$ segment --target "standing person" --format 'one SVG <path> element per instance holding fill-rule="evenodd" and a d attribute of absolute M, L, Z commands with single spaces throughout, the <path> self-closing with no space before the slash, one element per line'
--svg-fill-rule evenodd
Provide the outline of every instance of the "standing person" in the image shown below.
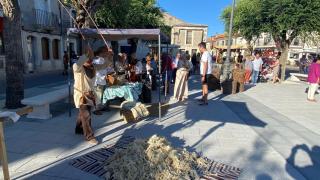
<path fill-rule="evenodd" d="M 245 84 L 248 84 L 251 78 L 252 70 L 253 68 L 252 57 L 251 55 L 247 55 L 245 58 Z"/>
<path fill-rule="evenodd" d="M 197 58 L 196 53 L 193 53 L 191 60 L 191 61 L 193 65 L 193 74 L 197 73 L 196 72 L 197 67 L 196 66 L 197 62 Z"/>
<path fill-rule="evenodd" d="M 105 68 L 105 65 L 95 65 L 91 62 L 93 62 L 94 54 L 91 48 L 88 46 L 86 54 L 81 56 L 77 62 L 73 65 L 74 79 L 74 98 L 75 106 L 79 109 L 79 113 L 76 124 L 75 133 L 78 134 L 83 134 L 88 142 L 92 144 L 97 144 L 98 142 L 94 136 L 94 133 L 91 126 L 91 110 L 95 105 L 95 101 L 94 86 L 93 88 L 95 77 L 95 71 L 100 69 Z M 111 56 L 112 51 L 108 50 L 108 51 Z"/>
<path fill-rule="evenodd" d="M 152 78 L 153 72 L 153 68 L 151 63 L 151 59 L 150 55 L 147 55 L 146 58 L 146 69 L 148 78 L 151 83 L 152 86 L 153 83 Z"/>
<path fill-rule="evenodd" d="M 170 92 L 170 84 L 173 72 L 172 65 L 173 62 L 172 61 L 171 57 L 167 54 L 163 54 L 161 57 L 161 61 L 162 61 L 161 65 L 162 65 L 161 69 L 162 79 L 165 81 L 163 81 L 165 86 L 164 91 L 165 92 L 165 89 L 167 89 L 167 91 L 166 93 L 169 94 Z"/>
<path fill-rule="evenodd" d="M 129 65 L 127 59 L 127 55 L 124 53 L 119 53 L 118 56 L 118 61 L 116 61 L 115 67 L 115 71 L 117 75 L 119 80 L 122 81 L 124 81 L 128 75 L 128 69 Z"/>
<path fill-rule="evenodd" d="M 173 70 L 172 75 L 172 83 L 175 83 L 177 69 L 178 61 L 180 60 L 181 56 L 180 52 L 179 54 L 178 52 L 175 58 L 172 63 Z"/>
<path fill-rule="evenodd" d="M 200 68 L 201 54 L 199 53 L 197 53 L 196 58 L 196 70 L 199 70 Z M 199 73 L 200 73 L 200 72 L 199 71 Z"/>
<path fill-rule="evenodd" d="M 253 65 L 252 81 L 252 84 L 255 85 L 256 85 L 258 80 L 259 74 L 262 70 L 262 68 L 263 60 L 262 60 L 260 52 L 256 52 L 255 55 L 255 59 L 252 61 Z"/>
<path fill-rule="evenodd" d="M 190 57 L 189 51 L 186 51 L 186 54 L 184 55 L 186 60 L 187 60 L 187 61 L 189 65 L 189 70 L 188 77 L 190 77 L 191 73 L 191 71 L 193 67 L 191 60 L 191 55 Z"/>
<path fill-rule="evenodd" d="M 141 82 L 142 79 L 143 67 L 141 60 L 139 60 L 141 59 L 137 60 L 136 69 L 136 74 L 138 78 L 138 82 Z"/>
<path fill-rule="evenodd" d="M 274 64 L 270 66 L 272 67 L 270 68 L 273 68 L 273 84 L 274 84 L 278 81 L 280 84 L 280 80 L 281 81 L 279 77 L 280 67 L 280 62 L 278 57 L 276 57 L 274 61 Z"/>
<path fill-rule="evenodd" d="M 320 80 L 320 56 L 318 56 L 316 60 L 310 65 L 309 73 L 308 74 L 308 78 L 307 80 L 309 84 L 308 95 L 307 100 L 311 102 L 316 102 L 315 97 L 315 93 L 317 90 L 319 86 Z"/>
<path fill-rule="evenodd" d="M 102 111 L 106 110 L 107 112 L 108 108 L 107 104 L 103 104 L 102 100 L 104 91 L 106 87 L 107 84 L 106 77 L 113 69 L 111 68 L 107 68 L 107 66 L 112 66 L 112 61 L 110 61 L 108 62 L 107 52 L 105 49 L 105 47 L 100 47 L 95 53 L 95 57 L 93 61 L 93 65 L 96 66 L 105 66 L 105 68 L 100 69 L 96 69 L 96 73 L 94 87 L 96 98 L 96 110 L 92 112 L 96 115 L 102 115 Z"/>
<path fill-rule="evenodd" d="M 310 66 L 312 63 L 316 58 L 315 58 L 312 56 L 308 56 L 305 66 L 304 72 L 306 73 L 304 74 L 308 74 Z"/>
<path fill-rule="evenodd" d="M 299 69 L 300 73 L 304 73 L 305 75 L 306 71 L 305 73 L 305 69 L 307 62 L 307 60 L 306 55 L 304 55 L 300 58 L 299 63 Z"/>
<path fill-rule="evenodd" d="M 189 62 L 186 57 L 188 55 L 184 54 L 179 60 L 177 64 L 177 69 L 176 78 L 174 86 L 174 95 L 173 97 L 178 101 L 183 101 L 187 100 L 188 96 L 188 76 L 190 67 L 189 66 Z"/>
<path fill-rule="evenodd" d="M 68 75 L 69 60 L 69 58 L 67 52 L 68 51 L 64 51 L 63 60 L 64 68 L 63 75 Z"/>
<path fill-rule="evenodd" d="M 72 69 L 73 68 L 73 64 L 77 62 L 78 58 L 75 52 L 76 51 L 72 51 L 71 53 L 70 60 L 70 68 Z"/>
<path fill-rule="evenodd" d="M 238 61 L 239 63 L 243 63 L 243 54 L 242 56 L 241 52 L 239 52 L 238 57 Z"/>
<path fill-rule="evenodd" d="M 189 68 L 189 72 L 188 77 L 190 77 L 193 72 L 194 66 L 193 68 L 193 64 L 191 60 L 191 56 L 188 54 L 185 55 L 187 62 L 188 60 Z"/>
<path fill-rule="evenodd" d="M 200 71 L 202 87 L 202 98 L 199 105 L 208 105 L 208 80 L 212 74 L 212 57 L 206 48 L 206 43 L 202 42 L 198 45 L 200 53 L 202 54 L 200 62 Z"/>

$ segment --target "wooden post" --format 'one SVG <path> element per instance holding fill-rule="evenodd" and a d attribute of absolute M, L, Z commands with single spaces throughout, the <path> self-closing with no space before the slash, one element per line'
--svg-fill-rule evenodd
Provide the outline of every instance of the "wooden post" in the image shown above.
<path fill-rule="evenodd" d="M 3 174 L 4 180 L 10 180 L 8 164 L 6 148 L 5 144 L 4 131 L 3 124 L 5 120 L 5 118 L 0 118 L 0 159 L 3 171 Z M 27 107 L 29 106 L 22 108 L 18 110 L 17 111 L 16 113 L 21 116 L 29 113 L 33 111 L 32 107 Z"/>
<path fill-rule="evenodd" d="M 7 157 L 6 149 L 5 144 L 4 136 L 3 125 L 3 119 L 0 118 L 0 155 L 1 161 L 3 172 L 4 180 L 8 180 L 10 179 L 9 172 Z"/>

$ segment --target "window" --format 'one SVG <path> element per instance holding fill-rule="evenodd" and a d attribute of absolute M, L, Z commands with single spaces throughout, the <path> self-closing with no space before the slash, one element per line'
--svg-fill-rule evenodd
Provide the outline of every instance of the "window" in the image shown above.
<path fill-rule="evenodd" d="M 295 38 L 297 39 L 294 39 L 293 45 L 295 46 L 299 46 L 300 42 L 299 39 Z"/>
<path fill-rule="evenodd" d="M 192 44 L 192 31 L 191 30 L 187 30 L 186 39 L 186 44 Z"/>
<path fill-rule="evenodd" d="M 47 38 L 42 38 L 41 40 L 42 52 L 42 56 L 43 60 L 48 60 L 50 59 L 49 50 L 49 39 Z"/>
<path fill-rule="evenodd" d="M 225 44 L 225 42 L 223 40 L 221 44 L 223 47 Z"/>
<path fill-rule="evenodd" d="M 264 43 L 263 41 L 264 45 L 268 45 L 271 41 L 272 37 L 271 39 L 271 35 L 267 35 L 264 39 Z"/>
<path fill-rule="evenodd" d="M 59 59 L 59 45 L 60 41 L 58 39 L 54 39 L 52 42 L 52 46 L 53 58 L 55 59 Z"/>

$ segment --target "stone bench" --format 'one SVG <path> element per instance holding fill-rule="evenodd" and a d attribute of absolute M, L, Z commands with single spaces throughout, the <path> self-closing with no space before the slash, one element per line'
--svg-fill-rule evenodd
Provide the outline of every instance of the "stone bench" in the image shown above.
<path fill-rule="evenodd" d="M 295 73 L 290 73 L 290 80 L 293 81 L 307 81 L 308 75 L 307 74 Z"/>
<path fill-rule="evenodd" d="M 25 105 L 30 106 L 33 108 L 33 111 L 29 113 L 28 112 L 27 118 L 44 119 L 48 119 L 52 118 L 52 114 L 50 112 L 50 104 L 57 102 L 64 99 L 68 98 L 69 96 L 68 88 L 63 88 L 39 95 L 32 97 L 23 99 L 21 102 Z M 71 89 L 71 93 L 73 92 Z"/>

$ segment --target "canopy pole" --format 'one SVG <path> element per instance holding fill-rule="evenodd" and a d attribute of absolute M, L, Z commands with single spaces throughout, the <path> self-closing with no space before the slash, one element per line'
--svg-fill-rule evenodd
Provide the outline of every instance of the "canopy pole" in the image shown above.
<path fill-rule="evenodd" d="M 71 53 L 70 49 L 69 38 L 69 32 L 67 32 L 67 45 L 68 61 L 68 67 L 69 65 L 68 69 L 70 68 L 69 72 L 68 73 L 68 105 L 69 117 L 71 117 L 71 76 L 70 78 L 71 74 L 72 72 L 73 74 L 73 70 L 71 64 L 71 57 L 70 53 Z"/>
<path fill-rule="evenodd" d="M 161 91 L 162 81 L 161 66 L 161 36 L 159 33 L 158 38 L 158 56 L 159 72 L 159 108 L 158 106 L 159 110 L 159 121 L 161 121 Z"/>
<path fill-rule="evenodd" d="M 165 88 L 165 102 L 167 100 L 167 96 L 168 84 L 167 85 L 168 79 L 168 73 L 167 68 L 169 67 L 166 67 L 166 69 L 165 74 L 166 72 L 165 80 L 165 84 L 164 82 Z M 169 55 L 168 42 L 167 44 L 167 49 L 166 54 L 167 52 L 166 56 L 168 57 Z"/>

